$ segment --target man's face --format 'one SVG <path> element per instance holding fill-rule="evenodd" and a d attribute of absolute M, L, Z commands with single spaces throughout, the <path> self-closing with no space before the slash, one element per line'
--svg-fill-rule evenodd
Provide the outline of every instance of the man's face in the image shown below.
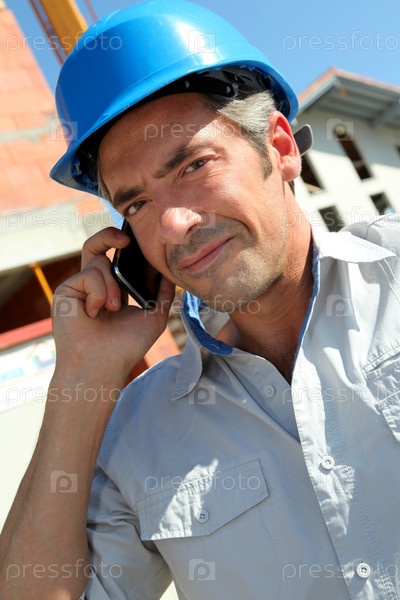
<path fill-rule="evenodd" d="M 184 94 L 161 98 L 128 113 L 113 126 L 101 143 L 99 155 L 101 174 L 115 207 L 128 220 L 145 255 L 152 264 L 170 280 L 193 293 L 218 310 L 241 306 L 262 295 L 281 275 L 285 268 L 288 238 L 284 185 L 278 165 L 278 153 L 273 150 L 270 154 L 272 172 L 266 179 L 264 164 L 259 154 L 238 132 L 232 124 L 216 116 L 197 94 Z"/>

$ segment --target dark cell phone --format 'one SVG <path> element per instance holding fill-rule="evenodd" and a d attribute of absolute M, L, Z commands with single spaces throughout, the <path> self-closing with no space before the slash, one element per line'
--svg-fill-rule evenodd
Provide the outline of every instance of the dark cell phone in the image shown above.
<path fill-rule="evenodd" d="M 161 275 L 147 260 L 143 254 L 128 222 L 125 219 L 121 230 L 128 235 L 131 240 L 129 245 L 121 249 L 116 250 L 113 258 L 112 267 L 112 272 L 122 288 L 144 309 L 154 308 L 156 303 Z"/>

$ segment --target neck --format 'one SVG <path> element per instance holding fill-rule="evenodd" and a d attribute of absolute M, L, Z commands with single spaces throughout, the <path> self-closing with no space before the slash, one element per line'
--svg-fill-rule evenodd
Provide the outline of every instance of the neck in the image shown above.
<path fill-rule="evenodd" d="M 244 350 L 263 357 L 272 362 L 289 383 L 291 380 L 294 360 L 302 324 L 308 309 L 313 287 L 311 233 L 303 250 L 303 258 L 299 260 L 299 253 L 296 257 L 296 264 L 289 265 L 287 277 L 284 273 L 262 297 L 257 298 L 258 310 L 254 312 L 254 303 L 250 303 L 248 312 L 242 309 L 231 314 L 230 320 L 217 337 Z"/>

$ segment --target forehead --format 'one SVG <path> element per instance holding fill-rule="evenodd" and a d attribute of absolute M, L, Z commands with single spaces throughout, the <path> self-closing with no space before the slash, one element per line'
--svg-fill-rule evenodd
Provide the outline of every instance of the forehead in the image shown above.
<path fill-rule="evenodd" d="M 219 120 L 215 112 L 208 106 L 201 95 L 188 93 L 169 96 L 155 100 L 128 112 L 112 126 L 103 139 L 99 148 L 99 161 L 101 166 L 102 160 L 107 158 L 107 162 L 110 157 L 116 153 L 122 155 L 126 146 L 158 145 L 160 141 L 166 142 L 176 140 L 177 144 L 187 141 L 197 133 L 212 123 Z"/>

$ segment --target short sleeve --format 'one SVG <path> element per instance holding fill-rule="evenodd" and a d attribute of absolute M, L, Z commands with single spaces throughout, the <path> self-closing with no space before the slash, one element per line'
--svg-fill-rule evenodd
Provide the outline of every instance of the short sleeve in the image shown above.
<path fill-rule="evenodd" d="M 163 558 L 151 542 L 143 543 L 140 538 L 138 519 L 125 501 L 118 489 L 103 471 L 98 471 L 94 477 L 88 511 L 87 531 L 90 554 L 90 565 L 87 572 L 88 582 L 84 598 L 89 600 L 158 600 L 171 582 L 171 574 Z"/>

